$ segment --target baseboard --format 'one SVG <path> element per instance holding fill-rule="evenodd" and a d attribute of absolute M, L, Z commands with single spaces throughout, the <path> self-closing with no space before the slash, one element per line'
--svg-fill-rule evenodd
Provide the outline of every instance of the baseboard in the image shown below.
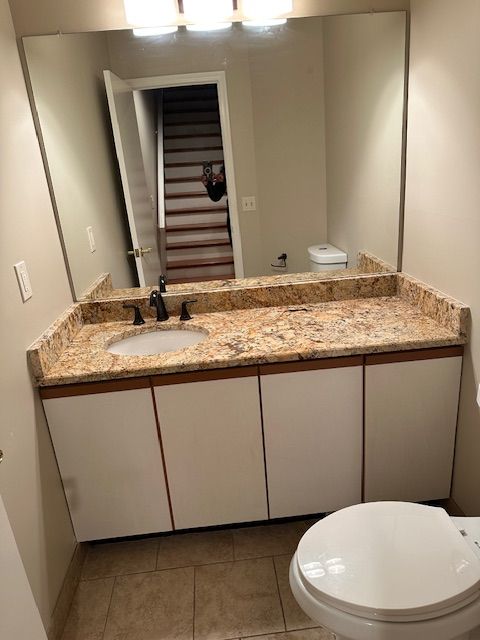
<path fill-rule="evenodd" d="M 62 635 L 71 606 L 80 578 L 88 547 L 88 543 L 78 543 L 68 569 L 56 604 L 52 615 L 49 629 L 47 635 L 49 640 L 60 640 Z"/>

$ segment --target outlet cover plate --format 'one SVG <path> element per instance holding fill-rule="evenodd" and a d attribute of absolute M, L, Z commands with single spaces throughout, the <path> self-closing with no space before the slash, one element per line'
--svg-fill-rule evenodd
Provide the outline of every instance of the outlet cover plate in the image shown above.
<path fill-rule="evenodd" d="M 92 226 L 88 226 L 86 229 L 90 248 L 90 252 L 93 253 L 96 251 L 96 245 Z"/>
<path fill-rule="evenodd" d="M 256 197 L 254 196 L 245 196 L 247 197 L 242 197 L 242 211 L 246 212 L 249 211 L 256 211 Z"/>

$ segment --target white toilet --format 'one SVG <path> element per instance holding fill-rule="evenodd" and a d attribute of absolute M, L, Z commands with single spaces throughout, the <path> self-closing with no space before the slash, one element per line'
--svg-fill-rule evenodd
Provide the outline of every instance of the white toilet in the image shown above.
<path fill-rule="evenodd" d="M 309 529 L 302 538 L 290 565 L 290 584 L 298 604 L 313 620 L 336 634 L 338 640 L 479 640 L 480 633 L 480 518 L 451 518 L 440 508 L 401 502 L 378 502 L 357 505 L 343 509 L 324 518 Z"/>
<path fill-rule="evenodd" d="M 345 269 L 347 267 L 348 257 L 346 253 L 331 244 L 324 243 L 311 246 L 308 249 L 310 267 L 310 271 L 316 272 L 325 271 Z"/>

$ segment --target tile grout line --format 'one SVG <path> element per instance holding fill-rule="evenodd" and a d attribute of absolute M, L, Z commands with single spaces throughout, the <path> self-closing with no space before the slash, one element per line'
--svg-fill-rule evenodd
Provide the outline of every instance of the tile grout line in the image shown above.
<path fill-rule="evenodd" d="M 277 569 L 274 556 L 271 557 L 271 558 L 273 565 L 275 576 L 278 596 L 279 598 L 282 613 L 283 623 L 284 621 L 285 633 L 287 630 L 286 621 L 284 607 L 281 595 L 279 582 Z"/>
<path fill-rule="evenodd" d="M 107 626 L 108 619 L 110 611 L 113 598 L 114 591 L 117 579 L 117 576 L 114 576 L 113 579 L 112 589 L 111 592 L 108 606 L 103 630 L 102 635 L 102 640 L 104 640 Z"/>

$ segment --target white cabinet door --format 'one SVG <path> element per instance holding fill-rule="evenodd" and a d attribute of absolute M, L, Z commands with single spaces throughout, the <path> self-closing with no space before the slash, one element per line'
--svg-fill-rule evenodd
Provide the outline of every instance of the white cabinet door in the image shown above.
<path fill-rule="evenodd" d="M 270 513 L 272 518 L 332 511 L 361 501 L 362 465 L 362 366 L 261 375 L 261 386 Z"/>
<path fill-rule="evenodd" d="M 172 530 L 163 466 L 151 392 L 150 388 L 56 398 L 44 400 L 45 410 L 76 535 L 78 541 L 109 538 Z"/>
<path fill-rule="evenodd" d="M 433 359 L 370 365 L 366 366 L 365 415 L 365 501 L 388 500 L 420 501 L 447 498 L 450 494 L 462 357 L 445 357 Z"/>
<path fill-rule="evenodd" d="M 161 386 L 154 388 L 165 455 L 166 467 L 170 488 L 175 528 L 180 529 L 258 520 L 268 518 L 260 408 L 257 376 L 230 379 L 220 379 Z"/>

